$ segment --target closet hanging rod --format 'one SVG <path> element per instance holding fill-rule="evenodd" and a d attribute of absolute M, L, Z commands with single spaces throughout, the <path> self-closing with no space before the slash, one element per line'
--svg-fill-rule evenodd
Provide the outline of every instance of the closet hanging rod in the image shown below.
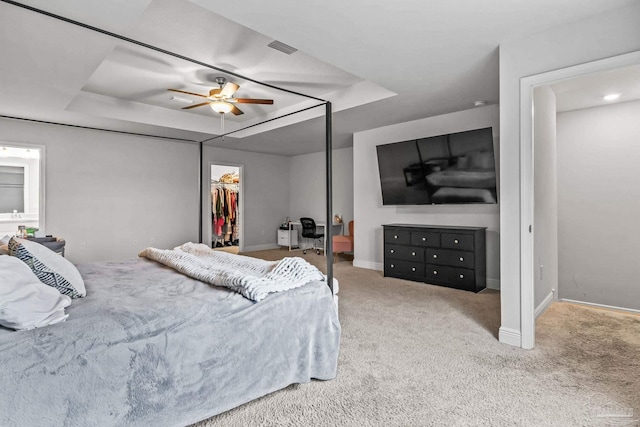
<path fill-rule="evenodd" d="M 211 184 L 211 188 L 214 189 L 226 189 L 231 190 L 237 192 L 239 192 L 239 184 L 237 183 L 216 183 L 212 182 Z"/>

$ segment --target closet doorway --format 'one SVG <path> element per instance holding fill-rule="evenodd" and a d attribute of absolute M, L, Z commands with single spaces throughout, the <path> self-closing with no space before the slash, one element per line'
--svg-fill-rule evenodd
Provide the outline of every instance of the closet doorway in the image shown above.
<path fill-rule="evenodd" d="M 209 242 L 213 249 L 234 253 L 243 252 L 243 205 L 242 176 L 243 166 L 217 163 L 210 163 L 210 169 L 210 213 L 211 235 Z"/>
<path fill-rule="evenodd" d="M 633 260 L 618 268 L 619 260 L 626 256 L 628 244 L 633 244 L 638 206 L 634 192 L 637 186 L 630 185 L 638 178 L 621 179 L 619 173 L 628 172 L 635 173 L 635 166 L 629 167 L 624 161 L 637 159 L 635 139 L 636 131 L 629 137 L 622 134 L 635 120 L 622 120 L 629 115 L 621 108 L 639 103 L 638 91 L 626 90 L 639 85 L 630 83 L 626 72 L 640 67 L 640 51 L 524 78 L 521 82 L 521 166 L 521 202 L 520 223 L 524 225 L 521 231 L 521 342 L 523 348 L 533 348 L 535 343 L 535 320 L 554 299 L 609 309 L 636 312 L 637 290 L 629 270 L 634 268 Z M 584 92 L 584 83 L 596 78 L 599 83 L 601 77 L 609 76 L 606 87 L 599 87 L 598 96 L 591 97 L 604 104 L 603 96 L 614 90 L 625 95 L 620 106 L 595 105 L 561 113 L 564 146 L 562 151 L 557 150 L 558 118 L 558 99 L 554 91 L 561 93 L 574 87 Z M 603 126 L 597 117 L 609 118 L 609 126 Z M 613 161 L 606 156 L 618 153 L 622 156 Z M 616 114 L 603 114 L 604 110 L 613 108 Z M 593 232 L 605 232 L 605 238 L 597 237 Z M 596 221 L 593 215 L 600 215 L 605 220 Z M 575 257 L 583 264 L 577 269 Z M 603 243 L 594 249 L 593 241 Z M 598 133 L 588 130 L 596 125 Z M 632 77 L 631 82 L 639 82 L 638 77 Z M 618 88 L 619 84 L 625 85 L 628 89 Z M 608 188 L 602 184 L 613 182 Z M 587 174 L 590 179 L 580 179 Z"/>

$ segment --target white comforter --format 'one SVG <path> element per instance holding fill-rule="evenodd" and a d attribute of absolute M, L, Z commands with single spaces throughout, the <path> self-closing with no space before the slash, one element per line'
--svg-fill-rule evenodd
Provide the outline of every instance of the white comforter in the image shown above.
<path fill-rule="evenodd" d="M 298 257 L 287 257 L 279 261 L 268 261 L 214 250 L 203 244 L 186 243 L 171 250 L 148 248 L 140 252 L 139 256 L 156 261 L 190 277 L 213 285 L 226 287 L 241 294 L 245 297 L 256 302 L 261 300 L 271 293 L 284 291 L 302 286 L 310 282 L 325 280 L 325 276 L 315 267 L 302 258 Z"/>

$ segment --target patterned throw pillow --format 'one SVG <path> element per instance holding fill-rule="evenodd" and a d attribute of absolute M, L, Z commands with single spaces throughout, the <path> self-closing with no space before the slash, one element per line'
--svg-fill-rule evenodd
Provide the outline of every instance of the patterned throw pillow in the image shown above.
<path fill-rule="evenodd" d="M 65 258 L 42 245 L 38 243 L 23 239 L 12 237 L 9 243 L 9 254 L 19 259 L 28 265 L 42 283 L 54 287 L 63 295 L 67 295 L 72 298 L 84 297 L 86 293 L 84 282 L 79 272 L 75 266 Z"/>
<path fill-rule="evenodd" d="M 61 295 L 57 290 L 40 282 L 33 272 L 26 264 L 15 257 L 7 256 L 0 256 L 0 325 L 16 330 L 37 328 L 58 323 L 66 320 L 68 316 L 65 312 L 65 308 L 69 306 L 72 299 L 65 295 Z"/>

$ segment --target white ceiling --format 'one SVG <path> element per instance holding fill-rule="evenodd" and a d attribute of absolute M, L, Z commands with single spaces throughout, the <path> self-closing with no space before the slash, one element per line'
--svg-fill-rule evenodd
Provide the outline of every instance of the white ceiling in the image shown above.
<path fill-rule="evenodd" d="M 551 87 L 556 95 L 556 111 L 563 112 L 601 106 L 609 104 L 613 101 L 607 101 L 603 97 L 610 94 L 617 94 L 621 96 L 613 102 L 626 102 L 640 99 L 640 64 L 609 71 L 577 77 L 552 84 Z"/>
<path fill-rule="evenodd" d="M 311 99 L 256 84 L 256 80 L 332 102 L 334 109 L 334 147 L 350 146 L 352 132 L 470 108 L 476 100 L 498 103 L 498 47 L 501 42 L 634 3 L 635 0 L 485 0 L 425 1 L 421 0 L 350 2 L 327 0 L 320 2 L 246 0 L 241 3 L 204 0 L 29 0 L 22 3 L 122 35 L 240 75 L 246 79 L 145 48 L 29 11 L 0 1 L 0 114 L 4 115 L 203 141 L 221 132 L 220 118 L 207 107 L 181 110 L 187 104 L 172 101 L 168 87 L 204 94 L 216 85 L 214 79 L 221 74 L 241 86 L 235 96 L 274 99 L 274 105 L 240 105 L 245 115 L 225 117 L 225 131 L 234 130 L 320 103 Z M 317 108 L 252 128 L 210 143 L 232 148 L 289 155 L 320 151 L 324 148 L 324 108 Z M 288 56 L 265 46 L 275 39 L 300 50 Z"/>

